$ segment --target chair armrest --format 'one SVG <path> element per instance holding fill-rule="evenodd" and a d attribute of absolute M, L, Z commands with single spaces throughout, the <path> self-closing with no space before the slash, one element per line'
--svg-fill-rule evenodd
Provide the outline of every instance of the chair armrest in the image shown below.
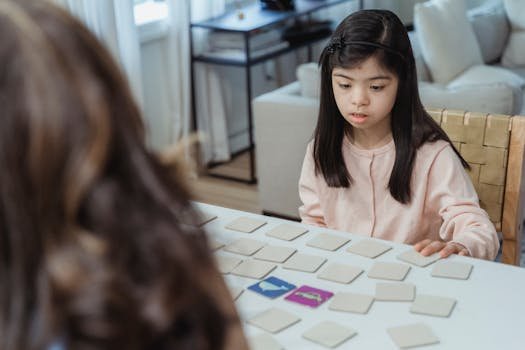
<path fill-rule="evenodd" d="M 317 118 L 319 100 L 298 95 L 299 84 L 295 82 L 284 87 L 262 95 L 253 100 L 256 153 L 256 164 L 261 208 L 265 211 L 293 218 L 298 218 L 298 208 L 300 204 L 298 192 L 298 182 L 307 144 L 312 138 Z"/>

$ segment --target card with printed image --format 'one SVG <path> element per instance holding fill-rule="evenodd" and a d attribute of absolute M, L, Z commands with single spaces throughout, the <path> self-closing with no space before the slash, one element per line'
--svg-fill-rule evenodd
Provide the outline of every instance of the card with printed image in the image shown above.
<path fill-rule="evenodd" d="M 248 287 L 248 289 L 262 295 L 272 299 L 276 298 L 296 288 L 296 286 L 287 282 L 272 276 L 271 276 L 263 280 Z"/>
<path fill-rule="evenodd" d="M 307 306 L 314 308 L 319 306 L 334 295 L 332 292 L 324 290 L 319 289 L 305 285 L 304 285 L 299 288 L 290 294 L 285 298 L 286 300 L 301 304 Z"/>

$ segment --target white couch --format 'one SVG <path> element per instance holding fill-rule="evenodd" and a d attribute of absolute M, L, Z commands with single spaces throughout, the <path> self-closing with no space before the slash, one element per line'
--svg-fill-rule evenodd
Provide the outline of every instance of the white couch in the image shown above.
<path fill-rule="evenodd" d="M 459 0 L 435 0 L 429 2 L 417 4 L 414 9 L 414 23 L 416 31 L 410 33 L 418 74 L 420 94 L 423 103 L 426 107 L 439 108 L 452 108 L 491 113 L 510 114 L 521 114 L 525 107 L 524 101 L 525 83 L 525 0 L 489 0 L 484 4 L 467 12 Z M 508 16 L 513 12 L 522 13 Z"/>
<path fill-rule="evenodd" d="M 264 213 L 291 218 L 298 218 L 298 208 L 301 204 L 298 195 L 298 181 L 307 143 L 311 140 L 316 122 L 318 110 L 318 71 L 315 63 L 299 66 L 297 73 L 299 80 L 291 84 L 257 97 L 253 102 L 256 155 L 256 163 L 259 191 L 260 205 Z M 458 109 L 479 112 L 518 115 L 525 115 L 525 106 L 522 102 L 525 89 L 525 83 L 520 83 L 520 76 L 525 77 L 525 67 L 501 68 L 503 80 L 499 81 L 485 70 L 483 64 L 474 66 L 453 79 L 454 85 L 440 83 L 432 81 L 430 71 L 425 62 L 418 42 L 420 38 L 412 34 L 420 81 L 420 91 L 423 103 L 429 108 L 439 108 Z M 480 20 L 480 16 L 485 16 L 483 24 L 473 24 L 474 29 L 483 31 L 490 27 L 487 21 L 501 21 L 501 12 L 503 8 L 500 1 L 499 15 L 490 16 L 492 10 L 485 8 L 474 9 L 469 15 L 469 21 Z M 480 46 L 484 57 L 501 56 L 506 47 L 493 37 L 491 41 L 499 43 L 499 54 L 489 51 L 496 49 L 483 42 Z M 479 32 L 478 39 L 496 36 L 495 34 Z M 508 29 L 500 32 L 508 36 L 512 32 L 507 22 Z M 501 67 L 497 58 L 491 66 Z M 505 75 L 506 72 L 519 73 Z M 509 38 L 499 39 L 507 42 Z"/>
<path fill-rule="evenodd" d="M 416 31 L 409 33 L 413 48 L 418 75 L 420 96 L 424 106 L 431 108 L 451 108 L 490 113 L 509 114 L 523 114 L 525 107 L 525 0 L 493 0 L 466 13 L 461 7 L 462 0 L 439 0 L 432 2 L 417 4 L 414 11 Z M 298 79 L 301 84 L 301 93 L 307 97 L 318 98 L 319 74 L 317 64 L 312 62 L 299 66 L 297 73 Z M 523 29 L 514 29 L 509 22 L 504 1 L 512 2 L 521 1 L 523 9 L 522 22 Z M 515 34 L 523 37 L 521 51 L 509 45 Z M 440 9 L 431 6 L 436 2 L 448 2 L 446 9 L 440 19 Z M 450 35 L 445 34 L 442 27 L 450 27 Z M 508 52 L 516 51 L 513 58 Z M 449 14 L 455 10 L 456 16 Z"/>

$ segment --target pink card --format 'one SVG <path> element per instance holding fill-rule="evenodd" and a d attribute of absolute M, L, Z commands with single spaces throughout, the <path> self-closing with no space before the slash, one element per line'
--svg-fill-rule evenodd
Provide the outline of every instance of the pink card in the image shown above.
<path fill-rule="evenodd" d="M 326 291 L 303 285 L 292 293 L 288 295 L 285 299 L 294 302 L 314 308 L 319 306 L 334 295 L 332 292 Z"/>

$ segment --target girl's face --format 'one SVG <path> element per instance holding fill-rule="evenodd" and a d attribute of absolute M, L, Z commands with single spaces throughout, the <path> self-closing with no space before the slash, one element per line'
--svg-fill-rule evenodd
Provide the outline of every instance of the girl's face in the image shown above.
<path fill-rule="evenodd" d="M 392 109 L 396 99 L 398 84 L 398 77 L 380 66 L 376 57 L 372 56 L 353 68 L 335 67 L 332 72 L 332 86 L 336 103 L 341 114 L 347 122 L 353 126 L 353 137 L 363 134 L 369 137 L 383 137 L 391 132 L 390 122 Z"/>

